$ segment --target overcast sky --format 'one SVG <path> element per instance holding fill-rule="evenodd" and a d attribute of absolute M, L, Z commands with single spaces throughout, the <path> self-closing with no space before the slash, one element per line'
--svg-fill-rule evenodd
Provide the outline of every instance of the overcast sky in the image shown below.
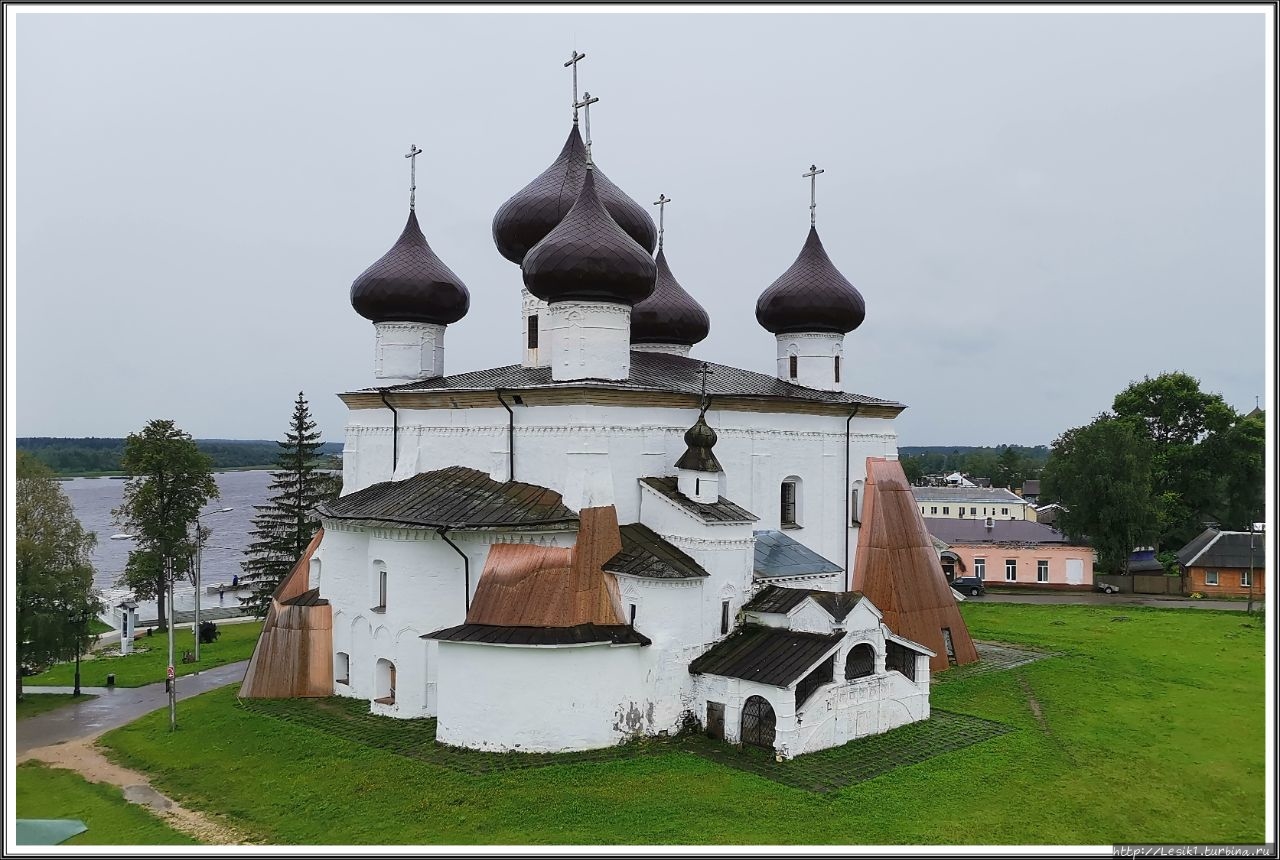
<path fill-rule="evenodd" d="M 335 393 L 373 384 L 373 326 L 349 307 L 350 282 L 393 244 L 407 215 L 409 143 L 419 145 L 417 211 L 429 243 L 471 290 L 471 312 L 447 331 L 446 371 L 459 372 L 520 361 L 520 271 L 495 251 L 489 230 L 494 211 L 555 159 L 570 125 L 568 53 L 584 50 L 580 86 L 601 99 L 591 115 L 596 163 L 642 205 L 668 195 L 666 249 L 675 276 L 711 313 L 711 334 L 694 356 L 772 374 L 776 345 L 754 319 L 755 298 L 794 261 L 808 228 L 808 164 L 819 164 L 818 227 L 832 260 L 866 297 L 867 321 L 846 339 L 847 388 L 908 404 L 897 424 L 901 444 L 1049 444 L 1063 429 L 1089 422 L 1133 379 L 1183 369 L 1245 412 L 1265 390 L 1264 14 L 1055 13 L 733 14 L 248 14 L 18 14 L 16 30 L 16 434 L 119 437 L 163 416 L 198 437 L 279 438 L 298 390 L 305 391 L 327 440 L 341 441 L 346 414 Z"/>

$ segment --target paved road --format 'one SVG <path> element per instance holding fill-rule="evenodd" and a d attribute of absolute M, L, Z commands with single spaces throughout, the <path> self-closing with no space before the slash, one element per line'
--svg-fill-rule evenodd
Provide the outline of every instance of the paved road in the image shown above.
<path fill-rule="evenodd" d="M 1042 593 L 1034 594 L 1000 593 L 989 591 L 983 596 L 965 599 L 976 601 L 1041 604 L 1069 604 L 1135 606 L 1166 608 L 1188 608 L 1244 611 L 1247 605 L 1246 601 L 1177 598 L 1148 595 L 1088 593 Z M 1254 607 L 1258 611 L 1263 605 L 1262 600 L 1255 600 Z"/>
<path fill-rule="evenodd" d="M 17 721 L 17 750 L 19 754 L 33 748 L 94 736 L 134 720 L 157 709 L 167 707 L 168 700 L 164 682 L 141 687 L 129 688 L 82 687 L 82 692 L 95 694 L 98 698 L 56 709 L 47 713 Z M 248 664 L 246 660 L 177 678 L 178 701 L 242 680 Z M 71 693 L 72 687 L 48 687 L 26 686 L 23 691 L 34 693 Z M 182 711 L 179 707 L 178 718 L 181 726 Z"/>

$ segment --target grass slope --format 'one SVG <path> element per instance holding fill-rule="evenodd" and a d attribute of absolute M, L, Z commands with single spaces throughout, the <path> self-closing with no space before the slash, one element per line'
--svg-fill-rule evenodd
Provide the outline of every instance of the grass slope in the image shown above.
<path fill-rule="evenodd" d="M 175 830 L 144 808 L 125 800 L 121 791 L 113 786 L 88 782 L 72 771 L 49 767 L 37 762 L 25 762 L 16 767 L 16 805 L 18 818 L 47 819 L 79 819 L 88 827 L 87 831 L 72 838 L 62 845 L 194 845 L 198 842 Z"/>
<path fill-rule="evenodd" d="M 116 686 L 133 687 L 164 681 L 168 663 L 167 634 L 157 634 L 136 639 L 135 646 L 138 650 L 126 656 L 120 656 L 116 647 L 81 661 L 81 684 L 86 687 L 105 686 L 107 673 L 116 673 Z M 194 648 L 193 634 L 189 628 L 175 628 L 175 672 L 179 676 L 250 658 L 261 629 L 261 623 L 218 624 L 219 638 L 214 642 L 201 645 L 200 663 L 181 663 L 182 652 Z M 74 681 L 75 663 L 57 664 L 39 675 L 24 678 L 24 684 L 32 686 L 71 686 Z"/>
<path fill-rule="evenodd" d="M 970 603 L 962 608 L 975 638 L 1037 645 L 1062 655 L 1010 670 L 959 677 L 934 687 L 934 707 L 1001 722 L 1015 729 L 1007 734 L 823 794 L 800 790 L 678 748 L 660 746 L 645 755 L 468 774 L 236 707 L 233 687 L 187 701 L 181 730 L 170 736 L 162 711 L 107 734 L 102 741 L 119 761 L 149 773 L 160 790 L 189 806 L 228 815 L 267 842 L 285 844 L 1098 844 L 1121 842 L 1260 842 L 1263 836 L 1264 740 L 1263 631 L 1257 621 L 1223 611 Z"/>
<path fill-rule="evenodd" d="M 21 700 L 16 703 L 16 718 L 20 720 L 38 715 L 73 703 L 87 701 L 97 697 L 86 693 L 76 697 L 69 693 L 63 694 L 44 694 L 26 693 Z"/>

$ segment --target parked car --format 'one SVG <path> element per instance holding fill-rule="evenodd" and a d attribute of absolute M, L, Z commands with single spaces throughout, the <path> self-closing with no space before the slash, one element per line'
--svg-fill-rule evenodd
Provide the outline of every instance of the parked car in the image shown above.
<path fill-rule="evenodd" d="M 1095 585 L 1096 590 L 1109 594 L 1119 593 L 1120 589 L 1118 586 L 1108 582 L 1097 582 Z"/>
<path fill-rule="evenodd" d="M 974 597 L 985 594 L 985 585 L 983 580 L 976 577 L 960 577 L 951 581 L 950 586 L 958 592 Z"/>

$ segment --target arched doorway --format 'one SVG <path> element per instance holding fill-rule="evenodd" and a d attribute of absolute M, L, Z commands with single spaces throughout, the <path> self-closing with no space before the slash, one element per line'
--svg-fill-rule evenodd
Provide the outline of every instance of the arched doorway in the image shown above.
<path fill-rule="evenodd" d="M 776 718 L 772 707 L 767 700 L 759 696 L 751 696 L 744 704 L 741 723 L 741 743 L 774 749 Z"/>
<path fill-rule="evenodd" d="M 385 659 L 378 659 L 375 668 L 375 701 L 381 704 L 395 704 L 395 694 L 396 672 L 394 664 L 390 661 Z"/>

